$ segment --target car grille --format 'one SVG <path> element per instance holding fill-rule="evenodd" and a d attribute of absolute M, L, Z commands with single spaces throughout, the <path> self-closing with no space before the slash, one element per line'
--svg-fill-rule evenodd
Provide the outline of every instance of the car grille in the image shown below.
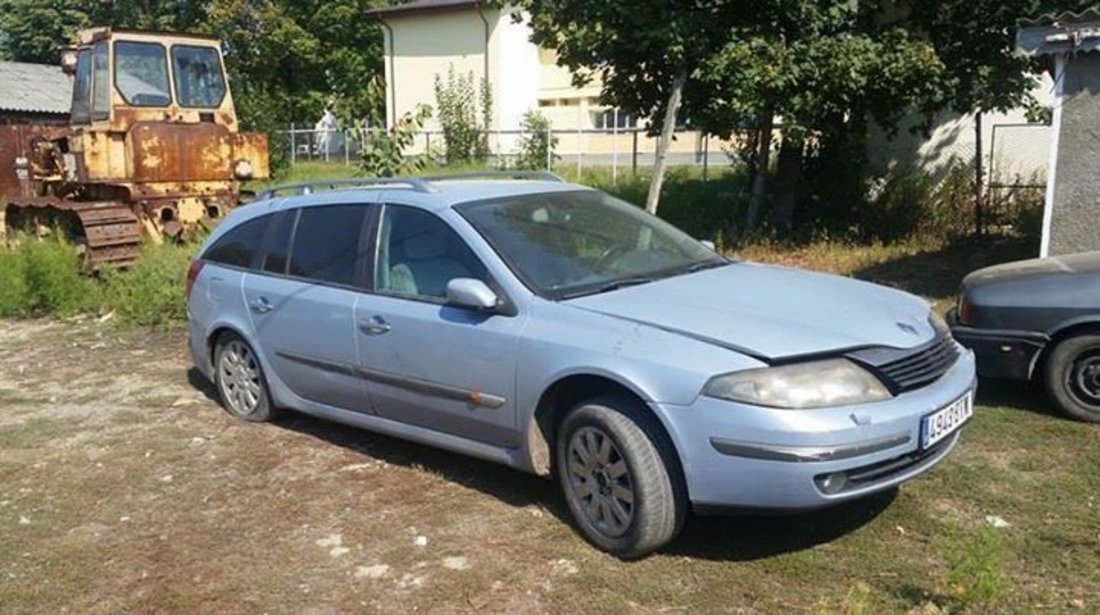
<path fill-rule="evenodd" d="M 941 335 L 931 342 L 915 350 L 899 350 L 875 349 L 853 352 L 848 356 L 869 368 L 887 387 L 894 395 L 921 388 L 939 379 L 957 362 L 960 353 L 954 340 L 948 335 Z"/>

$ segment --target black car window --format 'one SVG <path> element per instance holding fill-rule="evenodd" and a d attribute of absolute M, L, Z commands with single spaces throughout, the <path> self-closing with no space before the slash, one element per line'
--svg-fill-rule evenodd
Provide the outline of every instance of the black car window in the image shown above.
<path fill-rule="evenodd" d="M 267 241 L 267 247 L 263 262 L 260 267 L 262 271 L 281 274 L 286 274 L 291 237 L 298 210 L 288 210 L 275 215 Z"/>
<path fill-rule="evenodd" d="M 214 243 L 203 255 L 203 260 L 234 266 L 247 268 L 251 266 L 256 255 L 261 248 L 268 223 L 272 216 L 267 215 L 247 221 L 232 229 Z"/>
<path fill-rule="evenodd" d="M 334 206 L 310 207 L 302 209 L 295 232 L 289 267 L 290 275 L 343 285 L 353 285 L 356 281 L 356 272 L 362 255 L 358 245 L 368 207 L 360 204 Z"/>
<path fill-rule="evenodd" d="M 447 282 L 456 278 L 474 278 L 486 281 L 488 276 L 483 265 L 458 234 L 434 214 L 412 207 L 386 206 L 380 227 L 375 270 L 375 289 L 379 291 L 434 300 L 445 299 Z"/>

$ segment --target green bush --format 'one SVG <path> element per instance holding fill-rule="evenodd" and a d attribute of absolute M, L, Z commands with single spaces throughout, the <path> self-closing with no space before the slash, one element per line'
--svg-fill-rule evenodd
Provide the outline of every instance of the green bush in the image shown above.
<path fill-rule="evenodd" d="M 15 316 L 30 317 L 51 314 L 65 317 L 94 307 L 98 290 L 93 282 L 81 275 L 74 247 L 53 237 L 38 239 L 27 237 L 20 237 L 14 249 L 0 252 L 0 316 Z"/>
<path fill-rule="evenodd" d="M 158 245 L 146 245 L 140 257 L 131 268 L 125 271 L 108 270 L 101 273 L 102 287 L 102 310 L 114 311 L 120 323 L 154 327 L 162 327 L 186 320 L 186 306 L 185 287 L 187 270 L 195 249 L 194 245 L 181 246 L 170 244 Z"/>

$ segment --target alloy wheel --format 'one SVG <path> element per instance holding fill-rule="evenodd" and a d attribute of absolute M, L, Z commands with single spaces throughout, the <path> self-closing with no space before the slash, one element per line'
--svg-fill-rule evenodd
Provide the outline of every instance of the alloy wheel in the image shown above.
<path fill-rule="evenodd" d="M 246 344 L 239 340 L 231 340 L 224 348 L 220 356 L 218 380 L 222 396 L 232 412 L 240 416 L 248 415 L 256 410 L 261 400 L 261 379 L 260 368 L 254 354 Z"/>
<path fill-rule="evenodd" d="M 626 462 L 610 436 L 598 428 L 586 426 L 576 431 L 570 440 L 567 455 L 567 483 L 569 487 L 569 495 L 590 525 L 606 536 L 617 537 L 624 535 L 630 528 L 635 512 L 635 494 L 633 482 Z"/>

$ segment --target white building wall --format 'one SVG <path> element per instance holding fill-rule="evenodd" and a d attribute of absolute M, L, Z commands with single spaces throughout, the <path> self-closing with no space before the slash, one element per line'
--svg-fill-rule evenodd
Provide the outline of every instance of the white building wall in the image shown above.
<path fill-rule="evenodd" d="M 435 13 L 405 15 L 389 18 L 385 30 L 386 45 L 387 121 L 390 126 L 406 113 L 414 111 L 418 103 L 436 107 L 434 84 L 436 74 L 445 79 L 451 65 L 459 75 L 472 72 L 478 85 L 486 75 L 486 26 L 476 9 Z M 482 10 L 490 25 L 490 37 L 492 26 L 499 19 L 496 11 Z M 424 128 L 431 130 L 439 130 L 438 121 L 433 117 Z"/>
<path fill-rule="evenodd" d="M 877 172 L 884 172 L 893 166 L 912 167 L 932 173 L 944 168 L 954 157 L 963 162 L 971 162 L 977 150 L 977 141 L 974 116 L 945 113 L 936 118 L 930 136 L 910 133 L 909 128 L 917 123 L 916 119 L 901 127 L 896 136 L 890 138 L 881 130 L 873 129 L 869 146 L 872 164 Z M 1045 172 L 1052 133 L 1049 126 L 1035 125 L 1026 126 L 1025 110 L 1021 108 L 1007 111 L 986 113 L 982 115 L 982 142 L 983 166 L 988 177 L 991 164 L 999 180 L 1010 181 L 1017 176 L 1026 181 L 1034 175 L 1042 176 Z M 1054 83 L 1049 74 L 1044 73 L 1033 93 L 1039 103 L 1048 106 L 1053 104 Z"/>
<path fill-rule="evenodd" d="M 530 32 L 526 21 L 515 23 L 509 13 L 503 11 L 496 26 L 490 60 L 493 73 L 493 81 L 495 128 L 503 130 L 516 130 L 520 128 L 525 112 L 538 109 L 539 92 L 541 68 L 538 47 L 529 41 Z M 500 135 L 500 151 L 514 151 L 518 146 L 519 135 Z"/>

